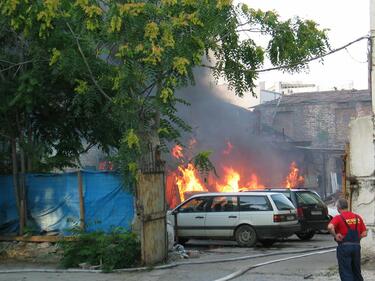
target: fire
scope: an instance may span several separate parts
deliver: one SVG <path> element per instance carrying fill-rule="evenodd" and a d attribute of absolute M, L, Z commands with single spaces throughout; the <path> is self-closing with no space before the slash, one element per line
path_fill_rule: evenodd
<path fill-rule="evenodd" d="M 250 180 L 246 185 L 246 190 L 263 189 L 265 188 L 265 186 L 259 183 L 259 181 L 258 177 L 254 174 L 252 174 Z"/>
<path fill-rule="evenodd" d="M 258 189 L 264 189 L 265 187 L 264 185 L 260 184 L 258 178 L 255 174 L 251 174 L 250 179 L 246 184 L 240 184 L 241 177 L 239 173 L 232 168 L 229 168 L 225 167 L 224 169 L 225 177 L 225 181 L 227 181 L 223 184 L 216 183 L 216 188 L 218 192 L 235 192 L 251 190 Z"/>
<path fill-rule="evenodd" d="M 234 146 L 228 141 L 226 147 L 221 154 L 227 155 L 220 160 L 223 162 L 218 172 L 220 178 L 211 174 L 203 181 L 201 175 L 193 164 L 186 160 L 193 152 L 192 147 L 197 143 L 195 139 L 189 141 L 189 149 L 187 152 L 188 156 L 184 155 L 183 147 L 179 145 L 174 146 L 171 152 L 174 157 L 179 160 L 180 163 L 177 169 L 169 171 L 167 178 L 167 189 L 166 193 L 169 206 L 174 207 L 195 193 L 210 192 L 235 192 L 261 189 L 265 188 L 263 180 L 270 182 L 268 178 L 264 179 L 260 179 L 258 175 L 251 169 L 248 162 L 243 163 L 232 153 L 242 153 L 239 151 L 233 150 Z M 304 180 L 296 163 L 293 161 L 290 166 L 290 172 L 281 183 L 275 185 L 275 187 L 296 188 L 303 186 Z M 231 162 L 230 166 L 225 164 Z"/>
<path fill-rule="evenodd" d="M 302 186 L 304 183 L 304 177 L 299 174 L 299 169 L 295 161 L 293 161 L 290 166 L 290 172 L 286 178 L 285 183 L 286 184 L 284 184 L 286 188 L 296 188 Z"/>
<path fill-rule="evenodd" d="M 189 140 L 189 148 L 191 148 L 191 149 L 197 144 L 197 140 L 194 138 L 193 138 Z"/>
<path fill-rule="evenodd" d="M 230 154 L 233 148 L 233 144 L 232 146 L 231 142 L 228 141 L 227 143 L 227 147 L 223 152 L 223 154 L 227 155 Z"/>
<path fill-rule="evenodd" d="M 181 159 L 185 156 L 183 154 L 183 150 L 182 146 L 178 145 L 175 145 L 172 149 L 171 154 L 172 152 L 173 157 L 178 158 L 176 159 Z"/>
<path fill-rule="evenodd" d="M 178 169 L 180 176 L 177 176 L 175 181 L 178 188 L 179 193 L 181 202 L 185 200 L 185 193 L 190 192 L 208 192 L 207 188 L 203 186 L 195 168 L 190 162 L 187 166 L 188 167 L 179 166 Z"/>
<path fill-rule="evenodd" d="M 240 175 L 232 168 L 224 168 L 225 174 L 225 178 L 226 182 L 223 184 L 216 184 L 216 189 L 220 192 L 237 192 L 239 191 L 239 187 Z"/>

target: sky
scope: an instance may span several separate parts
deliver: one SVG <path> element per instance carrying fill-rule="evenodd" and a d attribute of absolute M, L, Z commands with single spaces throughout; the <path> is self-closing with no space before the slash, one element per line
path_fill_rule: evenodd
<path fill-rule="evenodd" d="M 258 8 L 264 10 L 276 10 L 283 20 L 295 16 L 307 19 L 311 19 L 318 23 L 321 28 L 329 29 L 328 34 L 330 44 L 333 49 L 340 47 L 356 39 L 369 33 L 369 0 L 238 0 L 234 3 L 245 3 L 252 8 Z M 364 40 L 347 48 L 347 49 L 326 57 L 323 64 L 316 61 L 309 64 L 311 71 L 292 75 L 283 73 L 279 71 L 274 71 L 261 74 L 257 82 L 265 81 L 267 89 L 277 81 L 290 82 L 294 82 L 313 83 L 319 86 L 319 90 L 332 90 L 335 86 L 338 90 L 345 88 L 366 89 L 368 84 L 367 63 L 367 41 Z"/>

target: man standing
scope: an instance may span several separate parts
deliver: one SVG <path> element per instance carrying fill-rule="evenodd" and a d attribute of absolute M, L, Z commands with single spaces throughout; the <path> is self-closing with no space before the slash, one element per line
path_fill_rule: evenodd
<path fill-rule="evenodd" d="M 348 203 L 346 199 L 343 198 L 338 200 L 337 205 L 337 209 L 340 214 L 334 217 L 328 225 L 328 231 L 334 236 L 335 240 L 338 244 L 337 251 L 337 257 L 340 277 L 342 281 L 364 281 L 361 272 L 361 252 L 360 242 L 361 238 L 366 237 L 367 235 L 366 227 L 361 217 L 353 212 L 348 211 Z"/>

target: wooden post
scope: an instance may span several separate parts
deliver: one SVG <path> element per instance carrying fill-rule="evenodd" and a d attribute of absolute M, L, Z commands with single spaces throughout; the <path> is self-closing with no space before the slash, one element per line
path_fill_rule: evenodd
<path fill-rule="evenodd" d="M 25 226 L 26 222 L 25 214 L 26 212 L 25 207 L 25 203 L 24 199 L 21 199 L 20 204 L 20 227 L 19 232 L 21 236 L 24 235 Z"/>
<path fill-rule="evenodd" d="M 85 230 L 85 213 L 84 204 L 83 187 L 82 176 L 81 171 L 79 171 L 77 172 L 78 186 L 79 197 L 80 211 L 80 228 L 83 230 Z"/>

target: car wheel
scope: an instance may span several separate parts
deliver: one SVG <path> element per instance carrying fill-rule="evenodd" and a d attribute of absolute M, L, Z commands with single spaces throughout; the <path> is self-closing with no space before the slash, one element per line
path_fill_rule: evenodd
<path fill-rule="evenodd" d="M 235 233 L 235 238 L 239 246 L 244 247 L 250 247 L 255 245 L 257 241 L 257 237 L 254 228 L 249 225 L 242 225 L 238 227 Z"/>
<path fill-rule="evenodd" d="M 265 247 L 270 247 L 277 241 L 273 239 L 263 239 L 265 240 L 260 240 L 260 243 Z"/>
<path fill-rule="evenodd" d="M 304 241 L 306 241 L 312 239 L 315 234 L 315 231 L 308 231 L 306 232 L 302 232 L 296 233 L 297 237 Z"/>

